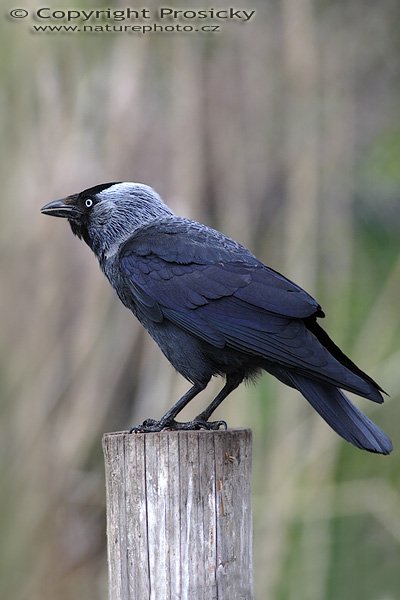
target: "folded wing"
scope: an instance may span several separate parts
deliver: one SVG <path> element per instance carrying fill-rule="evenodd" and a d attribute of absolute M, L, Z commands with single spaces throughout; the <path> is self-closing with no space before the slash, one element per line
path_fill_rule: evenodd
<path fill-rule="evenodd" d="M 350 359 L 346 364 L 332 354 L 307 326 L 307 322 L 323 314 L 317 302 L 306 292 L 283 276 L 262 264 L 246 249 L 218 232 L 182 219 L 182 221 L 158 223 L 147 228 L 126 242 L 120 253 L 120 267 L 126 289 L 137 309 L 156 322 L 168 319 L 193 335 L 219 348 L 229 347 L 291 370 L 299 374 L 349 390 L 377 402 L 383 402 L 378 386 L 358 369 L 352 371 Z"/>

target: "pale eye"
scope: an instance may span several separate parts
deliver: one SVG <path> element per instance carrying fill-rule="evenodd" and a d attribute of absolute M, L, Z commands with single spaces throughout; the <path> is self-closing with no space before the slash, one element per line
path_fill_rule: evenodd
<path fill-rule="evenodd" d="M 85 201 L 85 205 L 87 208 L 91 208 L 93 204 L 93 200 L 91 198 L 87 198 Z"/>

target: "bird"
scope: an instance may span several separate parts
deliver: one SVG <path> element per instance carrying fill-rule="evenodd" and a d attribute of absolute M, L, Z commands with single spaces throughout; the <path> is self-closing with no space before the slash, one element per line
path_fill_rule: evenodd
<path fill-rule="evenodd" d="M 149 433 L 165 430 L 216 430 L 226 426 L 225 421 L 210 421 L 210 417 L 223 400 L 245 380 L 255 380 L 264 370 L 285 384 L 299 391 L 335 432 L 358 448 L 385 455 L 392 451 L 391 439 L 346 397 L 345 390 L 380 404 L 385 391 L 335 344 L 318 322 L 325 315 L 319 303 L 302 288 L 260 261 L 244 246 L 220 232 L 196 221 L 176 215 L 149 185 L 130 182 L 109 182 L 92 187 L 59 200 L 50 201 L 40 209 L 43 214 L 67 219 L 74 234 L 88 245 L 97 257 L 100 267 L 122 302 L 137 318 L 157 344 L 170 363 L 192 386 L 159 420 L 149 418 L 130 431 Z M 223 387 L 205 410 L 188 422 L 177 421 L 176 417 L 185 406 L 207 386 L 213 376 L 222 376 L 225 380 Z"/>

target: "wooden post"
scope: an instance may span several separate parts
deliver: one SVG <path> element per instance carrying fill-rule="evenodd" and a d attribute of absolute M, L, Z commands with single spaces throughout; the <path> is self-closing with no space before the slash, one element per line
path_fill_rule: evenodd
<path fill-rule="evenodd" d="M 110 433 L 103 437 L 106 476 L 109 583 L 109 600 L 252 600 L 252 528 L 250 480 L 251 476 L 251 431 L 246 429 L 232 429 L 225 431 L 166 431 L 148 434 Z"/>

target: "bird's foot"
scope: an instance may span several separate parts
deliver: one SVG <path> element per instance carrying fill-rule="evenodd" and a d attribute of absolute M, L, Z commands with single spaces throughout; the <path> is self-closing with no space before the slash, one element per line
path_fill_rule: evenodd
<path fill-rule="evenodd" d="M 140 425 L 134 426 L 130 429 L 129 433 L 153 433 L 158 432 L 165 428 L 167 424 L 163 420 L 157 421 L 153 419 L 147 419 Z"/>
<path fill-rule="evenodd" d="M 182 423 L 178 422 L 173 422 L 172 426 L 167 428 L 174 430 L 198 430 L 202 429 L 207 430 L 218 430 L 222 427 L 223 429 L 227 429 L 227 423 L 222 420 L 211 422 L 203 420 L 195 419 L 192 421 Z"/>
<path fill-rule="evenodd" d="M 203 429 L 208 430 L 219 430 L 221 427 L 227 430 L 227 423 L 222 420 L 211 422 L 203 420 L 197 419 L 187 422 L 177 422 L 174 420 L 163 420 L 157 421 L 153 419 L 146 419 L 141 425 L 132 427 L 129 433 L 150 433 L 159 432 L 163 430 L 172 430 L 170 431 L 186 430 L 186 431 Z"/>

